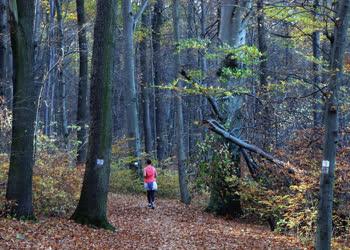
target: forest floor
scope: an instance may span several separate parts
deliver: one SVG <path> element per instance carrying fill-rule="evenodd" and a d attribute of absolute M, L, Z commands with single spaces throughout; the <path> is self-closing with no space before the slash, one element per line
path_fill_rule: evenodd
<path fill-rule="evenodd" d="M 79 225 L 64 218 L 41 218 L 36 222 L 23 222 L 4 218 L 0 219 L 0 249 L 101 249 L 105 250 L 110 249 L 307 249 L 294 237 L 284 236 L 270 231 L 268 226 L 255 225 L 239 220 L 228 220 L 205 213 L 199 205 L 186 206 L 175 200 L 158 199 L 155 210 L 146 207 L 145 197 L 128 195 L 112 194 L 109 197 L 109 221 L 117 228 L 116 232 L 95 229 Z"/>

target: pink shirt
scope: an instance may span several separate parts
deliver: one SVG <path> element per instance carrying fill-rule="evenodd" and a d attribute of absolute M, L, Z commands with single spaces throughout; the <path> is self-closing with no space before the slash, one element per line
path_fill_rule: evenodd
<path fill-rule="evenodd" d="M 147 165 L 144 169 L 144 182 L 147 183 L 153 182 L 156 181 L 157 173 L 156 169 L 151 165 Z"/>

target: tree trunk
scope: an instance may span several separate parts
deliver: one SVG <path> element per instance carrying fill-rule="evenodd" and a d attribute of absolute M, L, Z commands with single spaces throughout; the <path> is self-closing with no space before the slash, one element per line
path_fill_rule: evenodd
<path fill-rule="evenodd" d="M 55 85 L 56 80 L 55 75 L 56 49 L 55 42 L 55 5 L 54 0 L 49 0 L 50 7 L 49 18 L 48 36 L 49 52 L 49 57 L 48 80 L 46 92 L 46 100 L 47 104 L 45 106 L 45 135 L 51 136 L 54 131 L 53 127 L 54 119 L 54 107 L 55 103 L 54 100 L 56 84 Z"/>
<path fill-rule="evenodd" d="M 198 136 L 200 132 L 197 126 L 194 124 L 196 120 L 200 120 L 198 108 L 201 104 L 201 97 L 199 96 L 189 95 L 188 97 L 184 98 L 187 104 L 187 107 L 184 112 L 185 118 L 185 123 L 188 127 L 185 129 L 186 141 L 187 139 L 186 146 L 186 153 L 189 158 L 195 151 L 196 144 L 199 138 Z M 196 14 L 195 16 L 196 10 L 194 0 L 187 0 L 189 1 L 187 9 L 187 39 L 192 39 L 196 38 Z M 198 67 L 198 57 L 199 55 L 196 50 L 190 49 L 187 52 L 187 59 L 186 57 L 187 65 L 187 69 L 194 70 Z"/>
<path fill-rule="evenodd" d="M 321 102 L 322 98 L 320 94 L 318 93 L 313 96 L 314 99 L 313 102 L 313 115 L 314 127 L 316 128 L 321 126 L 322 120 Z M 321 57 L 321 55 L 320 30 L 319 32 L 318 30 L 313 32 L 312 36 L 312 40 L 313 54 L 314 60 L 319 60 Z M 317 90 L 321 81 L 321 66 L 319 62 L 315 61 L 313 63 L 313 71 L 314 77 L 313 84 L 315 85 L 314 89 Z M 319 0 L 314 0 L 314 17 L 317 22 L 318 19 L 318 8 L 320 7 Z"/>
<path fill-rule="evenodd" d="M 13 212 L 17 218 L 29 218 L 33 217 L 32 191 L 33 156 L 34 123 L 36 115 L 37 95 L 37 87 L 34 82 L 33 73 L 34 48 L 33 39 L 34 7 L 34 0 L 19 0 L 10 2 L 10 17 L 11 39 L 13 54 L 13 65 L 14 69 L 13 82 L 14 89 L 13 98 L 12 140 L 10 162 L 6 195 L 7 200 L 16 202 Z"/>
<path fill-rule="evenodd" d="M 151 41 L 149 37 L 145 37 L 141 42 L 140 47 L 140 60 L 142 75 L 141 89 L 142 93 L 143 119 L 145 147 L 145 151 L 147 154 L 151 154 L 153 150 L 153 144 L 152 129 L 150 99 L 150 89 L 153 85 L 152 60 L 150 53 L 150 45 L 149 47 Z M 142 24 L 144 29 L 149 30 L 151 29 L 151 19 L 150 6 L 145 11 L 142 16 Z M 143 0 L 144 4 L 145 0 Z"/>
<path fill-rule="evenodd" d="M 221 42 L 229 45 L 232 47 L 237 47 L 245 43 L 245 24 L 243 19 L 246 9 L 250 3 L 250 1 L 235 1 L 234 4 L 232 0 L 223 0 L 221 4 L 220 17 L 220 23 L 219 38 Z M 208 210 L 217 213 L 222 214 L 222 212 L 230 211 L 230 214 L 238 218 L 242 213 L 239 194 L 228 197 L 219 196 L 217 190 L 220 190 L 220 186 L 216 186 L 218 182 L 214 182 L 211 188 L 211 195 Z M 243 101 L 241 97 L 230 97 L 223 103 L 226 107 L 226 123 L 239 132 L 242 126 L 242 120 L 241 109 Z M 240 172 L 240 155 L 241 153 L 239 147 L 231 144 L 230 149 L 235 168 L 234 172 L 239 178 Z M 218 172 L 213 173 L 214 177 L 224 180 L 225 178 L 225 171 L 213 170 Z M 228 67 L 230 66 L 225 64 L 230 61 L 225 60 L 222 67 Z M 227 85 L 239 84 L 230 80 Z M 228 198 L 231 202 L 225 202 Z"/>
<path fill-rule="evenodd" d="M 136 159 L 134 159 L 137 164 L 136 167 L 139 175 L 142 174 L 140 161 L 141 151 L 141 146 L 139 126 L 138 111 L 138 98 L 136 90 L 135 75 L 135 69 L 134 46 L 133 38 L 134 28 L 134 16 L 132 13 L 131 4 L 131 0 L 123 0 L 123 16 L 124 24 L 123 28 L 125 41 L 124 42 L 125 68 L 126 80 L 127 84 L 126 88 L 127 104 L 127 121 L 128 135 L 129 147 L 132 152 L 132 156 Z"/>
<path fill-rule="evenodd" d="M 331 249 L 332 227 L 333 190 L 334 186 L 336 151 L 338 139 L 338 90 L 341 85 L 342 79 L 344 55 L 344 52 L 347 45 L 347 29 L 349 28 L 350 10 L 350 0 L 340 0 L 338 3 L 334 33 L 334 39 L 331 56 L 331 76 L 327 96 L 325 110 L 325 128 L 326 132 L 325 136 L 322 169 L 320 188 L 320 200 L 317 225 L 316 244 L 316 249 Z"/>
<path fill-rule="evenodd" d="M 7 44 L 6 40 L 8 32 L 7 31 L 7 0 L 1 0 L 0 3 L 0 104 L 5 103 L 6 93 L 7 84 L 5 83 L 7 82 L 6 75 L 6 63 L 7 48 Z"/>
<path fill-rule="evenodd" d="M 84 6 L 85 0 L 76 0 L 76 6 L 78 27 L 79 53 L 80 62 L 79 67 L 79 75 L 78 96 L 77 119 L 77 124 L 80 128 L 77 132 L 77 140 L 80 142 L 77 154 L 77 164 L 81 164 L 85 163 L 86 159 L 87 139 L 87 131 L 86 127 L 87 123 L 87 111 L 88 107 L 87 103 L 88 81 L 88 47 L 86 35 L 85 11 Z"/>
<path fill-rule="evenodd" d="M 183 111 L 181 93 L 175 93 L 175 100 L 177 128 L 177 147 L 178 169 L 179 181 L 180 187 L 181 201 L 186 204 L 190 204 L 191 198 L 188 189 L 187 183 L 186 164 L 186 158 L 184 140 L 184 126 Z M 173 0 L 173 17 L 174 41 L 176 46 L 180 40 L 179 29 L 179 0 Z M 175 76 L 177 76 L 180 70 L 180 54 L 175 52 L 174 61 L 175 65 L 174 70 L 175 68 Z M 181 85 L 181 82 L 178 84 Z"/>
<path fill-rule="evenodd" d="M 81 194 L 79 203 L 72 217 L 77 222 L 83 224 L 87 224 L 102 228 L 113 229 L 107 220 L 107 198 L 109 185 L 109 181 L 111 157 L 112 131 L 112 111 L 111 107 L 113 66 L 114 36 L 115 32 L 116 8 L 117 1 L 113 0 L 97 0 L 97 11 L 94 32 L 93 59 L 91 85 L 91 101 L 90 105 L 92 118 L 90 128 L 89 147 L 89 151 Z"/>
<path fill-rule="evenodd" d="M 258 125 L 261 129 L 259 134 L 260 134 L 259 142 L 261 146 L 264 150 L 269 151 L 272 143 L 271 119 L 272 108 L 269 102 L 269 94 L 267 88 L 267 81 L 268 73 L 267 62 L 268 56 L 266 36 L 265 20 L 264 11 L 264 0 L 258 0 L 257 5 L 257 9 L 258 13 L 257 17 L 258 37 L 258 46 L 259 50 L 262 54 L 259 65 L 259 70 L 260 90 L 262 93 L 261 97 L 263 104 L 257 108 L 259 113 L 257 121 Z"/>
<path fill-rule="evenodd" d="M 168 143 L 167 136 L 167 110 L 169 107 L 169 103 L 166 99 L 168 95 L 168 91 L 157 88 L 163 85 L 164 75 L 163 76 L 164 70 L 163 59 L 161 47 L 161 29 L 164 22 L 163 14 L 164 6 L 164 0 L 157 0 L 154 7 L 153 21 L 152 26 L 153 51 L 154 75 L 154 84 L 156 87 L 155 91 L 156 99 L 156 133 L 157 155 L 157 159 L 161 161 L 167 158 L 167 147 Z"/>
<path fill-rule="evenodd" d="M 57 17 L 56 15 L 57 21 L 57 39 L 56 43 L 57 51 L 57 80 L 59 87 L 59 109 L 58 107 L 59 113 L 59 130 L 63 136 L 65 143 L 67 143 L 68 137 L 68 127 L 66 102 L 66 86 L 65 82 L 63 78 L 64 60 L 63 28 L 62 9 L 62 0 L 55 0 L 55 2 Z"/>

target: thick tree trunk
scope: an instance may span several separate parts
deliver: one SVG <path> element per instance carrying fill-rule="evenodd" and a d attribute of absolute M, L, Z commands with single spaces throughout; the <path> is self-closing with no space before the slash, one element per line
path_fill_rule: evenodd
<path fill-rule="evenodd" d="M 251 1 L 240 1 L 224 0 L 221 2 L 220 19 L 220 23 L 219 38 L 221 42 L 229 45 L 232 47 L 237 47 L 245 43 L 245 23 L 243 19 L 245 12 Z M 211 188 L 211 195 L 208 210 L 212 211 L 212 212 L 221 214 L 226 211 L 231 211 L 230 214 L 236 217 L 240 216 L 242 212 L 239 195 L 238 194 L 231 197 L 226 197 L 218 196 L 218 192 L 215 192 L 220 189 L 220 186 L 216 186 L 218 182 L 215 182 Z M 242 126 L 242 120 L 241 109 L 243 101 L 241 97 L 230 97 L 223 103 L 226 107 L 225 111 L 227 113 L 225 122 L 230 125 L 234 129 L 240 131 Z M 235 172 L 238 178 L 240 174 L 240 157 L 241 153 L 239 148 L 235 145 L 231 145 L 230 149 L 235 167 L 234 174 Z M 225 178 L 224 173 L 217 170 L 213 170 L 218 172 L 212 174 L 218 178 Z M 227 84 L 231 86 L 238 83 L 230 80 Z M 229 67 L 225 60 L 223 63 L 223 67 Z M 226 198 L 233 202 L 225 202 Z"/>
<path fill-rule="evenodd" d="M 85 0 L 76 0 L 76 6 L 78 27 L 79 53 L 80 62 L 79 67 L 79 75 L 78 96 L 77 119 L 77 124 L 80 128 L 77 132 L 77 139 L 80 143 L 77 154 L 77 164 L 81 164 L 85 163 L 87 150 L 87 128 L 86 130 L 88 107 L 87 103 L 88 83 L 88 47 L 86 35 L 85 18 L 85 10 L 84 6 Z"/>
<path fill-rule="evenodd" d="M 164 0 L 157 0 L 154 7 L 153 21 L 152 25 L 153 29 L 152 37 L 153 41 L 153 49 L 154 77 L 154 84 L 156 87 L 155 91 L 156 97 L 156 133 L 157 155 L 157 159 L 161 161 L 167 157 L 168 136 L 167 129 L 167 109 L 169 109 L 169 102 L 167 99 L 168 95 L 168 91 L 157 88 L 163 85 L 164 77 L 164 69 L 162 52 L 161 47 L 161 29 L 164 22 L 163 14 L 164 6 Z"/>
<path fill-rule="evenodd" d="M 341 85 L 342 79 L 344 55 L 344 52 L 347 45 L 347 29 L 349 28 L 350 20 L 350 0 L 340 0 L 338 3 L 338 8 L 335 20 L 334 39 L 331 57 L 331 76 L 327 96 L 325 110 L 326 117 L 325 120 L 325 128 L 326 132 L 325 136 L 321 178 L 320 187 L 320 200 L 317 225 L 316 243 L 315 245 L 317 250 L 324 249 L 331 249 L 332 227 L 333 192 L 334 187 L 336 151 L 338 139 L 338 90 Z"/>
<path fill-rule="evenodd" d="M 177 153 L 179 182 L 180 186 L 181 201 L 186 204 L 190 204 L 191 198 L 188 189 L 187 183 L 186 164 L 186 158 L 184 140 L 184 126 L 183 111 L 181 93 L 175 93 L 175 102 L 177 127 L 176 131 L 177 131 L 176 135 L 177 139 Z M 173 17 L 174 41 L 176 46 L 180 40 L 179 29 L 179 0 L 173 0 Z M 174 70 L 175 68 L 175 76 L 177 76 L 180 70 L 180 54 L 175 52 L 174 61 L 175 65 Z M 181 81 L 179 84 L 181 85 Z"/>
<path fill-rule="evenodd" d="M 109 181 L 111 157 L 112 131 L 112 111 L 111 107 L 113 67 L 114 35 L 115 34 L 116 6 L 117 2 L 114 0 L 97 0 L 97 10 L 94 34 L 93 59 L 91 85 L 91 120 L 89 143 L 89 151 L 81 194 L 78 206 L 73 214 L 72 219 L 79 223 L 92 225 L 98 227 L 109 229 L 114 229 L 107 221 L 107 198 L 109 185 Z"/>
<path fill-rule="evenodd" d="M 221 42 L 226 43 L 234 47 L 242 43 L 241 39 L 245 39 L 244 36 L 245 34 L 244 29 L 242 26 L 242 21 L 243 15 L 246 10 L 246 8 L 249 4 L 250 1 L 244 0 L 238 0 L 234 1 L 230 0 L 222 0 L 221 6 L 220 17 L 220 23 L 219 38 Z"/>
<path fill-rule="evenodd" d="M 151 40 L 146 36 L 142 41 L 140 45 L 140 60 L 142 75 L 141 89 L 142 93 L 143 119 L 144 132 L 145 150 L 146 154 L 151 154 L 153 150 L 154 145 L 153 141 L 152 130 L 151 113 L 155 113 L 151 111 L 150 100 L 151 91 L 150 89 L 153 84 L 153 77 L 152 58 L 150 55 L 150 44 Z M 149 30 L 151 29 L 151 19 L 150 6 L 145 11 L 142 16 L 142 24 L 144 29 Z M 145 2 L 145 0 L 142 1 Z"/>
<path fill-rule="evenodd" d="M 141 145 L 139 125 L 138 108 L 138 96 L 136 91 L 135 74 L 134 42 L 133 37 L 135 21 L 134 16 L 132 13 L 131 4 L 131 0 L 123 0 L 123 5 L 124 35 L 125 40 L 124 42 L 125 68 L 126 80 L 127 84 L 126 88 L 127 104 L 127 121 L 128 135 L 129 147 L 132 151 L 132 155 L 135 159 L 138 164 L 136 165 L 138 173 L 141 175 L 141 166 L 140 162 L 141 150 Z"/>
<path fill-rule="evenodd" d="M 14 87 L 13 100 L 12 142 L 11 149 L 10 164 L 6 196 L 7 200 L 16 202 L 13 212 L 17 218 L 29 218 L 33 217 L 32 193 L 33 155 L 34 123 L 36 115 L 37 95 L 37 86 L 35 86 L 33 75 L 34 52 L 33 35 L 34 11 L 34 0 L 18 0 L 10 2 L 10 17 L 11 39 L 13 54 L 13 64 L 14 69 L 13 82 Z"/>

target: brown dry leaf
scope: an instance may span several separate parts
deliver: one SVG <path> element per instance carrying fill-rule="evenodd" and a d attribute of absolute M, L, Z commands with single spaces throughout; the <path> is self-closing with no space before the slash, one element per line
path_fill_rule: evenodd
<path fill-rule="evenodd" d="M 110 194 L 109 199 L 109 218 L 111 223 L 117 227 L 117 232 L 112 232 L 95 229 L 79 225 L 69 220 L 62 218 L 42 218 L 37 222 L 22 222 L 1 218 L 0 223 L 0 249 L 22 249 L 26 248 L 35 249 L 308 249 L 295 238 L 281 235 L 269 231 L 268 227 L 251 224 L 237 220 L 228 220 L 205 213 L 201 208 L 194 205 L 186 206 L 175 200 L 161 199 L 157 201 L 157 208 L 153 210 L 146 207 L 145 197 L 128 195 Z"/>

